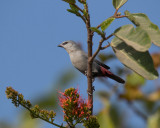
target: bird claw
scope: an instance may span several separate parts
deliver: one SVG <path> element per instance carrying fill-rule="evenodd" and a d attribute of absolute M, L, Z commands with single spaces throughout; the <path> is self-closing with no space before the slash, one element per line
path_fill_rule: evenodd
<path fill-rule="evenodd" d="M 87 71 L 85 71 L 84 75 L 87 76 Z"/>
<path fill-rule="evenodd" d="M 92 96 L 94 94 L 92 94 L 87 90 L 88 95 Z"/>
<path fill-rule="evenodd" d="M 95 87 L 93 85 L 92 87 L 93 93 L 95 91 Z"/>
<path fill-rule="evenodd" d="M 95 87 L 93 85 L 92 87 L 92 91 L 94 92 L 95 91 Z M 92 94 L 87 90 L 88 95 L 92 96 L 94 94 Z"/>
<path fill-rule="evenodd" d="M 92 78 L 92 84 L 95 80 L 95 78 Z"/>

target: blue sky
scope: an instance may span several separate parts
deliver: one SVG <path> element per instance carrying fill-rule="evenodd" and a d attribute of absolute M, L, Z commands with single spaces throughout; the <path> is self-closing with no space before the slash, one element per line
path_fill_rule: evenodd
<path fill-rule="evenodd" d="M 8 120 L 15 123 L 14 115 L 18 115 L 19 109 L 15 108 L 11 103 L 11 101 L 6 98 L 5 94 L 5 90 L 7 86 L 11 86 L 15 89 L 22 93 L 26 98 L 31 100 L 40 95 L 46 93 L 51 89 L 53 84 L 59 77 L 61 73 L 65 71 L 69 68 L 73 68 L 75 70 L 72 66 L 67 53 L 63 50 L 57 47 L 57 45 L 66 40 L 73 40 L 78 41 L 83 43 L 83 47 L 86 51 L 86 39 L 87 39 L 85 26 L 81 20 L 75 16 L 67 12 L 68 5 L 60 0 L 0 0 L 0 70 L 0 94 L 1 98 L 0 102 L 0 120 Z M 119 10 L 122 12 L 128 10 L 133 13 L 143 12 L 143 13 L 147 14 L 151 21 L 156 24 L 160 27 L 160 7 L 159 9 L 160 1 L 158 0 L 130 0 Z M 89 7 L 91 15 L 91 20 L 92 26 L 96 26 L 104 20 L 114 14 L 114 8 L 112 5 L 112 0 L 97 0 L 91 1 L 87 0 L 89 1 Z M 75 87 L 79 85 L 80 90 L 85 92 L 86 88 L 86 78 L 77 71 L 74 71 L 79 75 L 75 82 L 70 85 Z M 130 23 L 127 19 L 120 19 L 116 21 L 108 28 L 107 33 L 108 34 L 112 33 L 115 29 L 122 25 Z M 95 42 L 94 47 L 94 52 L 98 44 L 99 38 L 97 35 L 94 39 Z M 159 51 L 159 48 L 152 46 L 151 52 Z M 110 47 L 105 53 L 113 52 Z M 114 64 L 110 61 L 110 65 Z M 100 84 L 97 81 L 96 84 Z M 104 88 L 100 86 L 100 88 L 106 89 Z M 113 71 L 115 70 L 113 66 Z"/>

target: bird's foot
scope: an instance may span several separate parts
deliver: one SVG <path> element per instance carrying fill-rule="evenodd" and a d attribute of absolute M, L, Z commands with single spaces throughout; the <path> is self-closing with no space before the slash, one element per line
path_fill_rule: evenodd
<path fill-rule="evenodd" d="M 95 86 L 92 86 L 92 90 L 94 93 L 95 89 Z"/>
<path fill-rule="evenodd" d="M 92 96 L 94 94 L 92 94 L 87 90 L 88 95 Z"/>
<path fill-rule="evenodd" d="M 85 71 L 84 75 L 87 76 L 87 71 Z"/>
<path fill-rule="evenodd" d="M 95 78 L 92 78 L 92 84 L 95 80 Z"/>
<path fill-rule="evenodd" d="M 92 93 L 87 90 L 88 95 L 92 96 L 94 94 Z M 92 92 L 96 91 L 95 90 L 95 87 L 93 85 L 92 87 Z"/>

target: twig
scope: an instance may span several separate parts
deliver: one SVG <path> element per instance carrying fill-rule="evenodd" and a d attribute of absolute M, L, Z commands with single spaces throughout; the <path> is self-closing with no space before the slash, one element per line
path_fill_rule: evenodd
<path fill-rule="evenodd" d="M 47 122 L 60 128 L 67 128 L 65 127 L 64 127 L 55 123 L 51 122 L 44 118 L 38 115 L 36 115 L 36 117 L 41 119 Z M 32 110 L 28 107 L 22 104 L 19 104 L 22 106 L 27 109 L 30 113 L 33 113 Z M 19 102 L 18 99 L 17 101 Z"/>
<path fill-rule="evenodd" d="M 70 128 L 74 128 L 76 127 L 72 125 L 74 124 L 71 124 L 67 121 L 66 121 Z"/>
<path fill-rule="evenodd" d="M 109 38 L 113 36 L 113 34 L 112 34 L 107 37 L 101 39 L 99 43 L 99 45 L 96 51 L 90 59 L 90 61 L 93 61 L 96 56 L 99 52 L 100 50 L 104 50 L 106 48 L 110 46 L 111 45 L 108 45 L 104 47 L 102 47 L 102 45 L 104 41 L 109 39 Z"/>
<path fill-rule="evenodd" d="M 118 16 L 117 15 L 119 9 L 116 9 L 115 14 L 114 12 L 114 16 Z"/>
<path fill-rule="evenodd" d="M 117 19 L 120 18 L 128 17 L 125 15 L 120 15 L 118 14 L 118 10 L 117 8 L 113 16 L 110 16 L 115 18 Z M 97 29 L 101 27 L 102 23 L 100 24 L 96 27 Z"/>
<path fill-rule="evenodd" d="M 103 50 L 109 47 L 110 45 L 109 41 L 108 43 L 109 44 L 103 47 L 101 47 L 101 50 Z"/>
<path fill-rule="evenodd" d="M 121 18 L 126 17 L 126 15 L 122 15 L 118 14 L 118 10 L 120 9 L 116 9 L 116 10 L 113 16 L 115 18 Z"/>
<path fill-rule="evenodd" d="M 114 18 L 123 18 L 128 16 L 122 15 L 121 16 L 117 16 Z"/>

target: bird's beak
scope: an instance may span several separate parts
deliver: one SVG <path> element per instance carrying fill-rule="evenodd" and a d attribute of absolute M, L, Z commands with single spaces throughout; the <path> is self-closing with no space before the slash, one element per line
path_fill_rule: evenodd
<path fill-rule="evenodd" d="M 56 47 L 62 47 L 62 45 L 60 44 Z"/>

